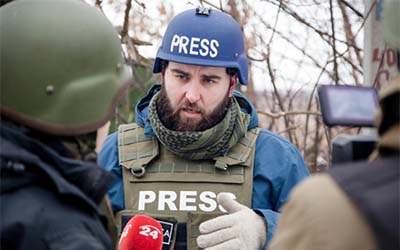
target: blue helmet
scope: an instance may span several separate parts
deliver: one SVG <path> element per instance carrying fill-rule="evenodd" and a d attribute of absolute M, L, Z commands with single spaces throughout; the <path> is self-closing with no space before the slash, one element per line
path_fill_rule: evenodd
<path fill-rule="evenodd" d="M 162 43 L 157 53 L 153 69 L 154 74 L 161 72 L 161 61 L 164 60 L 187 64 L 218 67 L 234 68 L 238 70 L 239 83 L 246 85 L 248 81 L 248 60 L 245 54 L 243 37 L 240 26 L 231 16 L 220 11 L 200 7 L 185 11 L 175 16 L 169 25 L 164 35 Z"/>

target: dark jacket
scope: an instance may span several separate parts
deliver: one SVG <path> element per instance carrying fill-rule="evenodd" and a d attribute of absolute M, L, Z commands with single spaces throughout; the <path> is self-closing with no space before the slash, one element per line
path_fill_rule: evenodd
<path fill-rule="evenodd" d="M 383 157 L 371 162 L 362 161 L 354 163 L 349 163 L 332 168 L 329 172 L 350 199 L 354 205 L 368 222 L 374 233 L 380 249 L 385 250 L 393 250 L 400 249 L 400 224 L 400 160 L 399 155 L 394 155 L 390 157 Z"/>
<path fill-rule="evenodd" d="M 103 197 L 114 178 L 101 169 L 94 163 L 75 160 L 63 156 L 58 149 L 62 148 L 62 144 L 56 141 L 45 144 L 31 137 L 28 131 L 1 123 L 0 128 L 0 163 L 1 171 L 0 192 L 1 196 L 0 205 L 1 210 L 0 225 L 0 234 L 1 244 L 0 249 L 62 249 L 66 250 L 79 249 L 113 249 L 112 245 L 106 230 L 105 224 L 97 205 Z"/>

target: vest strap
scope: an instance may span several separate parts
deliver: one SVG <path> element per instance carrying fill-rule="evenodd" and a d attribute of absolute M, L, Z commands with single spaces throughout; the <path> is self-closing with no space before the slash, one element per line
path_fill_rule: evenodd
<path fill-rule="evenodd" d="M 119 164 L 124 167 L 130 170 L 133 175 L 137 177 L 142 177 L 145 173 L 145 168 L 149 162 L 155 158 L 159 153 L 158 143 L 156 139 L 147 137 L 144 134 L 144 129 L 135 123 L 130 124 L 120 125 L 118 129 L 118 144 Z"/>

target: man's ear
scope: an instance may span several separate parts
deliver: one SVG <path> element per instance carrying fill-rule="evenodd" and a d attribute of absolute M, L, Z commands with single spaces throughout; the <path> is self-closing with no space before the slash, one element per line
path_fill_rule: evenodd
<path fill-rule="evenodd" d="M 229 97 L 232 97 L 234 89 L 235 89 L 235 86 L 238 78 L 236 73 L 235 75 L 233 75 L 230 79 L 229 93 Z"/>
<path fill-rule="evenodd" d="M 160 73 L 160 84 L 163 85 L 164 85 L 165 73 L 165 69 L 163 69 Z"/>

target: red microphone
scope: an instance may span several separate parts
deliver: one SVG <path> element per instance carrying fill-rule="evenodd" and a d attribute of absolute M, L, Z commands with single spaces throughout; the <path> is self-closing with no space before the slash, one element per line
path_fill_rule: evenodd
<path fill-rule="evenodd" d="M 124 228 L 119 241 L 119 250 L 162 250 L 163 232 L 161 224 L 156 220 L 148 216 L 144 215 L 136 215 L 130 219 Z"/>

